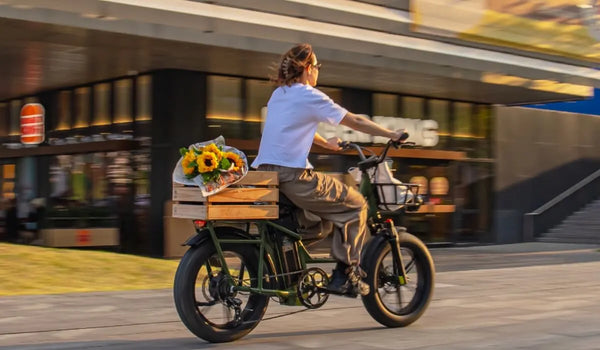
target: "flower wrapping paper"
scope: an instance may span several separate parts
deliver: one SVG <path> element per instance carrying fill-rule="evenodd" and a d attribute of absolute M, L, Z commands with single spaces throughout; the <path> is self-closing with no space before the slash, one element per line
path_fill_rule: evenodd
<path fill-rule="evenodd" d="M 184 173 L 182 165 L 184 158 L 183 156 L 179 159 L 174 169 L 172 178 L 174 183 L 177 183 L 185 185 L 198 186 L 201 190 L 203 196 L 206 197 L 217 193 L 242 179 L 248 173 L 248 163 L 246 155 L 244 153 L 233 147 L 225 145 L 225 140 L 223 136 L 220 136 L 213 140 L 196 143 L 189 146 L 188 149 L 196 148 L 197 149 L 201 149 L 213 143 L 217 146 L 222 146 L 222 152 L 232 152 L 239 156 L 243 161 L 243 166 L 237 171 L 222 171 L 221 175 L 217 181 L 210 181 L 205 183 L 201 175 L 197 176 L 189 180 Z"/>

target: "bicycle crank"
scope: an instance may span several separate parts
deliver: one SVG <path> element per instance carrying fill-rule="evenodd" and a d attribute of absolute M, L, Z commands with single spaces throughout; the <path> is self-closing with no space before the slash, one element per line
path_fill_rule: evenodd
<path fill-rule="evenodd" d="M 330 294 L 325 290 L 329 282 L 329 277 L 325 271 L 316 267 L 311 267 L 303 272 L 300 276 L 297 288 L 297 294 L 300 301 L 304 306 L 310 309 L 315 309 L 320 307 L 325 304 Z"/>

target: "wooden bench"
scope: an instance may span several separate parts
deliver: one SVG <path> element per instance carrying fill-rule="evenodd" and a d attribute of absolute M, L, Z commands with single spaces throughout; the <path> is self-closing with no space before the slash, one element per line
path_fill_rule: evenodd
<path fill-rule="evenodd" d="M 278 182 L 277 172 L 249 171 L 246 176 L 238 182 L 215 194 L 207 197 L 202 196 L 200 188 L 193 186 L 185 186 L 177 183 L 173 183 L 173 208 L 172 217 L 203 220 L 235 220 L 278 219 L 279 209 L 277 203 L 279 199 Z"/>

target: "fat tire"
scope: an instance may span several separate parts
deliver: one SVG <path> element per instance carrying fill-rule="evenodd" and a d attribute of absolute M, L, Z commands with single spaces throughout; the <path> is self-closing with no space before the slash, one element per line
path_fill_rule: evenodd
<path fill-rule="evenodd" d="M 249 302 L 251 309 L 241 324 L 233 328 L 224 329 L 215 327 L 207 322 L 196 306 L 195 283 L 198 272 L 207 259 L 217 252 L 212 240 L 207 240 L 197 246 L 190 247 L 181 260 L 175 275 L 173 292 L 176 309 L 184 325 L 196 336 L 212 343 L 230 342 L 245 336 L 257 326 L 266 311 L 269 300 L 268 296 L 254 293 L 250 295 Z M 243 258 L 250 275 L 256 282 L 258 264 L 258 250 L 255 245 L 247 244 L 222 244 L 222 250 L 234 252 Z M 220 238 L 241 238 L 233 234 L 220 234 Z"/>
<path fill-rule="evenodd" d="M 383 239 L 379 241 L 378 245 L 369 257 L 364 257 L 362 266 L 367 274 L 365 281 L 369 284 L 370 290 L 369 294 L 362 297 L 363 304 L 368 312 L 376 321 L 385 326 L 390 327 L 404 327 L 409 325 L 419 319 L 425 311 L 431 299 L 433 294 L 435 270 L 433 260 L 427 248 L 423 242 L 413 235 L 406 232 L 399 232 L 399 242 L 401 248 L 410 249 L 413 253 L 419 265 L 420 270 L 419 274 L 423 274 L 424 282 L 422 287 L 419 291 L 418 300 L 407 311 L 400 314 L 395 313 L 388 309 L 383 303 L 377 289 L 378 267 L 382 260 L 391 249 L 390 245 L 387 240 Z"/>

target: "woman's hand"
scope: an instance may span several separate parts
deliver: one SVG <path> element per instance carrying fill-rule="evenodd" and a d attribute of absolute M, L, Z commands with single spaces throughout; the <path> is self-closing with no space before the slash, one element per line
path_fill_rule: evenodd
<path fill-rule="evenodd" d="M 406 129 L 402 128 L 403 129 L 394 130 L 390 136 L 390 138 L 394 141 L 399 141 L 402 136 L 406 133 Z"/>
<path fill-rule="evenodd" d="M 341 148 L 339 145 L 339 144 L 342 140 L 338 137 L 332 137 L 328 139 L 327 138 L 327 143 L 323 145 L 326 148 L 334 151 L 338 151 L 342 149 Z"/>

